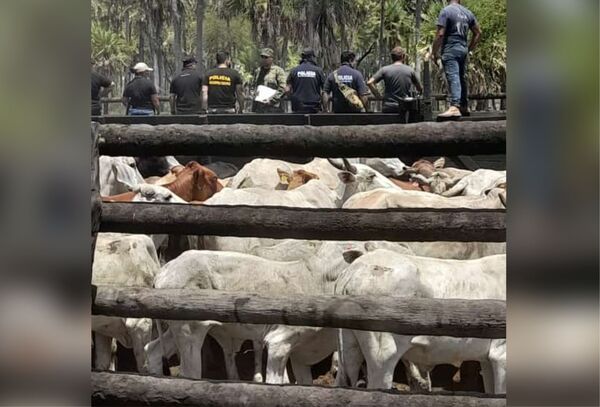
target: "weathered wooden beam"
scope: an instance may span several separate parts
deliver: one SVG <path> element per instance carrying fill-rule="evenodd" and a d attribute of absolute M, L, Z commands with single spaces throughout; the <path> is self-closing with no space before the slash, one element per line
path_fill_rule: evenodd
<path fill-rule="evenodd" d="M 352 407 L 384 407 L 389 406 L 422 407 L 436 406 L 441 407 L 500 407 L 506 405 L 506 399 L 482 395 L 445 393 L 444 395 L 404 394 L 394 391 L 356 389 L 314 386 L 286 385 L 272 385 L 247 382 L 233 382 L 203 381 L 178 378 L 162 378 L 132 374 L 123 374 L 103 372 L 91 372 L 92 401 L 93 405 L 127 406 L 185 406 L 238 407 L 331 407 L 335 406 Z"/>
<path fill-rule="evenodd" d="M 99 315 L 140 318 L 144 317 L 169 320 L 213 320 L 224 322 L 259 324 L 278 324 L 302 326 L 313 326 L 389 332 L 410 335 L 433 335 L 461 337 L 506 338 L 506 306 L 504 301 L 492 300 L 458 300 L 372 296 L 288 295 L 282 296 L 264 295 L 252 293 L 191 289 L 171 289 L 123 288 L 111 286 L 98 286 L 92 313 Z"/>
<path fill-rule="evenodd" d="M 399 124 L 356 126 L 297 126 L 237 124 L 227 125 L 161 125 L 157 126 L 108 124 L 100 126 L 100 154 L 118 156 L 124 155 L 135 156 L 184 155 L 194 154 L 240 156 L 267 156 L 374 157 L 395 157 L 408 152 L 415 155 L 448 155 L 501 154 L 505 152 L 506 136 L 506 121 L 456 122 L 427 122 L 411 124 Z"/>
<path fill-rule="evenodd" d="M 199 115 L 171 115 L 149 116 L 124 116 L 120 115 L 100 116 L 94 116 L 93 120 L 103 124 L 121 124 L 130 125 L 134 124 L 161 125 L 181 124 L 198 125 L 218 125 L 241 124 L 298 126 L 305 125 L 320 126 L 378 125 L 403 123 L 403 120 L 399 114 L 380 113 L 332 114 L 327 113 L 313 114 L 284 114 L 221 114 Z M 461 118 L 460 121 L 493 121 L 506 120 L 506 114 L 495 112 L 472 112 L 471 116 Z"/>
<path fill-rule="evenodd" d="M 504 242 L 506 238 L 505 221 L 505 211 L 498 210 L 436 209 L 396 209 L 374 210 L 318 209 L 247 206 L 217 206 L 147 203 L 102 203 L 101 232 L 227 236 L 329 240 L 357 240 L 361 241 L 376 240 L 401 241 L 476 241 Z"/>

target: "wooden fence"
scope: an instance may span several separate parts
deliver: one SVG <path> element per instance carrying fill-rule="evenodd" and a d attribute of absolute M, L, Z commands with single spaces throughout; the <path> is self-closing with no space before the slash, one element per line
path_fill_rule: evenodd
<path fill-rule="evenodd" d="M 102 372 L 91 372 L 92 401 L 94 405 L 117 406 L 183 406 L 256 407 L 332 407 L 336 406 L 355 407 L 385 407 L 390 406 L 423 407 L 437 406 L 442 407 L 501 407 L 506 405 L 506 399 L 497 396 L 491 397 L 487 395 L 462 393 L 452 393 L 425 395 L 421 394 L 400 394 L 394 391 L 376 391 L 360 389 L 334 388 L 315 386 L 267 385 L 249 382 L 230 382 L 200 381 L 184 379 L 147 377 L 133 374 L 121 374 Z"/>
<path fill-rule="evenodd" d="M 93 148 L 92 183 L 92 232 L 94 237 L 100 231 L 147 233 L 206 234 L 212 235 L 334 239 L 426 241 L 502 241 L 505 237 L 504 211 L 407 209 L 378 211 L 316 210 L 289 208 L 230 206 L 226 208 L 189 205 L 133 203 L 129 204 L 99 203 L 98 154 L 121 155 L 212 154 L 248 156 L 256 154 L 285 155 L 373 156 L 392 157 L 405 150 L 451 155 L 462 149 L 474 154 L 492 154 L 505 149 L 506 122 L 458 122 L 404 125 L 348 127 L 224 126 L 160 126 L 92 125 Z M 412 334 L 441 335 L 494 338 L 505 337 L 505 301 L 473 301 L 360 297 L 290 296 L 284 298 L 241 292 L 230 293 L 181 290 L 162 290 L 109 287 L 93 287 L 93 314 L 174 319 L 208 319 L 227 322 L 324 326 Z M 136 405 L 276 405 L 312 406 L 331 405 L 403 405 L 494 406 L 505 405 L 504 399 L 471 396 L 399 395 L 392 392 L 257 385 L 248 383 L 218 383 L 100 373 L 92 373 L 93 400 L 97 403 Z"/>

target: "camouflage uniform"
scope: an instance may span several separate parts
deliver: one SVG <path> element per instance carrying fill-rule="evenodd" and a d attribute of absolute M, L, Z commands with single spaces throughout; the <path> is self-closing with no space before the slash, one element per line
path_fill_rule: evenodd
<path fill-rule="evenodd" d="M 283 108 L 281 103 L 281 99 L 285 91 L 286 81 L 286 76 L 285 71 L 280 67 L 273 64 L 259 83 L 259 79 L 263 68 L 260 67 L 255 71 L 252 86 L 255 91 L 259 85 L 265 86 L 277 90 L 276 94 L 273 97 L 270 104 L 261 103 L 254 101 L 252 108 L 253 112 L 262 113 L 283 113 Z M 272 55 L 272 50 L 266 49 L 262 51 L 266 51 Z"/>

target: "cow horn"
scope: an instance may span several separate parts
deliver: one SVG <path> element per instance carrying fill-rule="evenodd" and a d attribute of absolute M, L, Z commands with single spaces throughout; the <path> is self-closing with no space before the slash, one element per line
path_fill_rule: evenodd
<path fill-rule="evenodd" d="M 344 165 L 345 166 L 347 171 L 351 173 L 356 175 L 357 174 L 357 170 L 355 166 L 351 164 L 350 163 L 346 158 L 342 158 Z"/>
<path fill-rule="evenodd" d="M 346 169 L 343 165 L 337 162 L 330 158 L 327 158 L 327 161 L 333 166 L 337 169 L 343 171 L 347 170 Z"/>

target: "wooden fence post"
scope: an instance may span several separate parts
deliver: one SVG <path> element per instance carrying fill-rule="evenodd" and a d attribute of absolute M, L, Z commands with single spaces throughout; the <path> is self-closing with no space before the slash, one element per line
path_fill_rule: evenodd
<path fill-rule="evenodd" d="M 432 120 L 432 99 L 431 82 L 431 78 L 430 63 L 428 59 L 423 62 L 423 112 L 424 120 L 428 121 Z"/>

